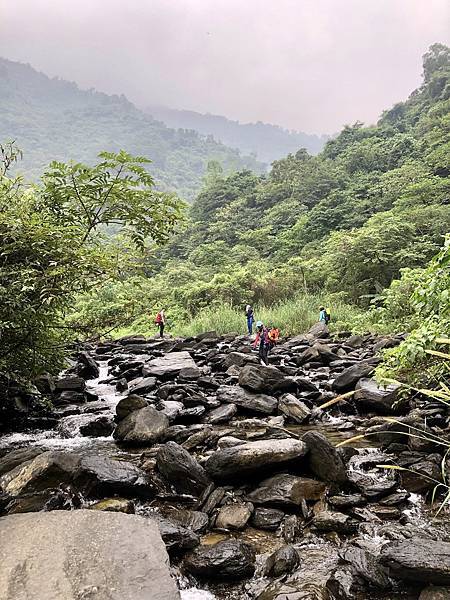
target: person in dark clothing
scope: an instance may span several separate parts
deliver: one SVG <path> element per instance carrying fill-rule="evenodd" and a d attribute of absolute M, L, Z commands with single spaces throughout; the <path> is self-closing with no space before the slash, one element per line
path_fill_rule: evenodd
<path fill-rule="evenodd" d="M 260 320 L 256 324 L 256 337 L 252 347 L 258 348 L 258 352 L 260 360 L 262 365 L 268 365 L 268 356 L 271 345 L 269 339 L 268 334 L 268 330 Z"/>
<path fill-rule="evenodd" d="M 247 321 L 248 334 L 252 336 L 253 330 L 254 315 L 252 306 L 248 304 L 247 303 L 245 310 L 246 317 Z"/>

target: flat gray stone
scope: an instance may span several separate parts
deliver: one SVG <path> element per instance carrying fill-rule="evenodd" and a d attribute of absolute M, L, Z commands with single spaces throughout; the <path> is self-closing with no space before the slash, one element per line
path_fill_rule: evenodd
<path fill-rule="evenodd" d="M 2 541 L 0 549 L 0 599 L 5 600 L 78 600 L 85 599 L 112 600 L 179 600 L 179 595 L 175 583 L 170 576 L 167 553 L 156 525 L 152 520 L 134 515 L 90 510 L 75 510 L 32 513 L 6 516 L 0 519 L 0 537 Z"/>

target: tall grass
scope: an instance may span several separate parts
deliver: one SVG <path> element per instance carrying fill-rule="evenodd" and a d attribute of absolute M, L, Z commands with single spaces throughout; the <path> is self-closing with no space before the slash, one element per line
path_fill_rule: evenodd
<path fill-rule="evenodd" d="M 272 325 L 280 328 L 282 335 L 293 335 L 307 331 L 318 320 L 319 308 L 322 304 L 330 308 L 332 319 L 330 326 L 335 329 L 349 328 L 354 318 L 362 312 L 355 307 L 345 303 L 336 297 L 301 294 L 291 299 L 269 306 L 258 306 L 254 307 L 255 320 L 261 320 L 267 325 Z M 246 321 L 244 311 L 226 304 L 222 304 L 203 310 L 188 322 L 180 323 L 173 327 L 173 334 L 184 336 L 192 336 L 205 331 L 215 330 L 218 334 L 234 333 L 246 333 Z"/>
<path fill-rule="evenodd" d="M 357 318 L 361 319 L 364 313 L 355 306 L 345 303 L 338 295 L 299 294 L 293 298 L 268 306 L 258 306 L 254 307 L 255 320 L 261 320 L 267 325 L 277 326 L 281 332 L 282 336 L 290 336 L 305 332 L 319 319 L 319 306 L 323 305 L 330 309 L 332 320 L 329 327 L 333 330 L 352 329 L 352 324 Z M 230 333 L 243 334 L 247 333 L 246 320 L 243 307 L 239 309 L 228 304 L 222 303 L 204 309 L 190 319 L 176 320 L 171 318 L 169 306 L 167 311 L 168 319 L 167 333 L 177 336 L 190 337 L 206 331 L 216 331 L 219 335 Z M 147 315 L 137 318 L 129 327 L 118 329 L 112 334 L 116 337 L 133 334 L 141 334 L 147 336 L 156 336 L 157 330 L 151 318 Z"/>

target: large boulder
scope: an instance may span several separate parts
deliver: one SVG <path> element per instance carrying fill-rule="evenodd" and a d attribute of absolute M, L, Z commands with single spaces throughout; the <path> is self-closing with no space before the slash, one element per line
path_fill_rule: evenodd
<path fill-rule="evenodd" d="M 96 361 L 86 352 L 79 352 L 78 357 L 77 374 L 81 377 L 86 380 L 98 378 L 100 373 L 98 365 Z"/>
<path fill-rule="evenodd" d="M 348 478 L 345 464 L 341 456 L 324 435 L 316 431 L 309 431 L 302 438 L 308 449 L 308 462 L 312 472 L 323 481 L 331 483 L 343 484 L 347 483 Z"/>
<path fill-rule="evenodd" d="M 258 505 L 271 506 L 278 506 L 287 508 L 300 506 L 303 500 L 310 501 L 319 500 L 324 494 L 326 487 L 323 483 L 308 478 L 300 477 L 288 474 L 278 474 L 261 482 L 259 486 L 247 496 L 251 502 Z"/>
<path fill-rule="evenodd" d="M 253 393 L 246 390 L 239 386 L 227 386 L 223 385 L 217 391 L 217 397 L 220 402 L 223 402 L 237 405 L 249 411 L 271 414 L 275 412 L 279 403 L 274 397 L 263 394 Z"/>
<path fill-rule="evenodd" d="M 120 421 L 113 434 L 114 438 L 119 441 L 132 444 L 153 444 L 160 441 L 169 425 L 169 421 L 166 415 L 158 411 L 150 406 L 134 411 L 127 415 L 124 419 Z"/>
<path fill-rule="evenodd" d="M 311 410 L 301 401 L 297 399 L 294 395 L 290 394 L 284 394 L 280 399 L 278 404 L 278 408 L 280 412 L 287 416 L 288 418 L 297 423 L 304 423 L 310 418 L 311 414 Z"/>
<path fill-rule="evenodd" d="M 327 325 L 322 321 L 320 321 L 313 325 L 308 332 L 308 337 L 317 339 L 321 339 L 328 338 L 329 336 L 329 330 Z"/>
<path fill-rule="evenodd" d="M 394 412 L 393 405 L 398 396 L 399 385 L 392 384 L 385 386 L 380 386 L 373 378 L 361 378 L 356 385 L 356 391 L 353 397 L 355 403 L 369 410 L 372 410 L 380 414 L 390 414 Z"/>
<path fill-rule="evenodd" d="M 79 467 L 77 472 L 74 477 L 74 482 L 77 488 L 81 489 L 87 494 L 100 497 L 116 494 L 128 496 L 133 496 L 152 497 L 154 494 L 154 489 L 150 485 L 145 472 L 129 462 L 122 460 L 115 460 L 103 455 L 91 454 L 81 456 Z"/>
<path fill-rule="evenodd" d="M 173 352 L 151 360 L 144 365 L 143 372 L 144 377 L 156 377 L 166 379 L 174 378 L 183 369 L 196 367 L 195 362 L 187 351 L 183 351 L 179 352 Z"/>
<path fill-rule="evenodd" d="M 55 381 L 55 389 L 57 392 L 68 391 L 83 392 L 86 387 L 85 381 L 82 377 L 69 375 L 68 376 L 64 376 Z"/>
<path fill-rule="evenodd" d="M 32 460 L 44 451 L 40 448 L 36 447 L 26 447 L 24 448 L 16 449 L 9 452 L 5 455 L 0 458 L 0 476 L 10 471 L 16 467 Z"/>
<path fill-rule="evenodd" d="M 450 542 L 436 541 L 418 538 L 391 542 L 382 548 L 380 560 L 381 564 L 388 568 L 389 575 L 404 581 L 422 583 L 432 583 L 436 585 L 443 585 L 450 584 Z"/>
<path fill-rule="evenodd" d="M 192 553 L 185 558 L 184 565 L 185 569 L 190 573 L 196 576 L 221 579 L 227 580 L 232 579 L 241 579 L 252 576 L 255 570 L 255 552 L 249 545 L 237 540 L 230 539 L 211 545 L 199 546 Z"/>
<path fill-rule="evenodd" d="M 8 516 L 0 519 L 0 562 L 0 597 L 4 600 L 78 600 L 82 598 L 95 598 L 100 600 L 179 600 L 179 595 L 175 583 L 170 576 L 167 554 L 156 525 L 149 519 L 127 514 L 89 510 L 32 513 Z"/>
<path fill-rule="evenodd" d="M 250 391 L 269 394 L 282 391 L 287 392 L 296 391 L 297 385 L 293 379 L 288 377 L 277 368 L 272 366 L 252 365 L 247 365 L 242 368 L 239 377 L 239 384 Z"/>
<path fill-rule="evenodd" d="M 206 462 L 205 466 L 206 470 L 214 480 L 223 480 L 237 478 L 249 474 L 263 471 L 275 466 L 280 467 L 288 465 L 303 458 L 307 451 L 306 445 L 302 441 L 291 439 L 270 439 L 260 441 L 250 442 L 237 446 L 216 451 Z"/>
<path fill-rule="evenodd" d="M 118 401 L 116 408 L 116 414 L 119 421 L 123 419 L 127 416 L 132 412 L 146 407 L 148 405 L 145 399 L 140 396 L 134 395 L 130 395 Z"/>
<path fill-rule="evenodd" d="M 49 488 L 56 488 L 61 484 L 67 484 L 71 482 L 78 472 L 80 465 L 80 456 L 76 454 L 58 451 L 48 451 L 39 455 L 32 460 L 19 465 L 12 470 L 5 474 L 0 479 L 0 487 L 2 491 L 13 497 L 25 494 L 31 494 L 38 493 Z"/>
<path fill-rule="evenodd" d="M 362 361 L 343 370 L 335 379 L 332 388 L 339 393 L 341 393 L 353 390 L 360 379 L 368 377 L 373 373 L 374 365 L 367 361 Z"/>
<path fill-rule="evenodd" d="M 156 458 L 158 469 L 165 478 L 179 492 L 200 496 L 205 489 L 210 483 L 210 479 L 201 465 L 183 447 L 172 441 L 169 441 L 160 448 Z"/>
<path fill-rule="evenodd" d="M 107 416 L 101 416 L 81 426 L 80 427 L 80 433 L 82 436 L 95 437 L 107 437 L 111 435 L 115 427 L 113 420 Z"/>

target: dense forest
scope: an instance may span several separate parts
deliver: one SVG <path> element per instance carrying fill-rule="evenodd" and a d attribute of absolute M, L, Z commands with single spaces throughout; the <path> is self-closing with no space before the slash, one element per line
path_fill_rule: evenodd
<path fill-rule="evenodd" d="M 320 152 L 329 137 L 324 135 L 320 136 L 296 131 L 290 131 L 278 126 L 261 122 L 251 123 L 241 123 L 219 115 L 203 114 L 193 111 L 171 109 L 166 107 L 156 106 L 147 107 L 147 112 L 170 127 L 183 129 L 194 130 L 206 135 L 211 135 L 217 140 L 231 147 L 235 147 L 245 154 L 252 154 L 265 163 L 270 163 L 302 148 L 314 155 Z"/>
<path fill-rule="evenodd" d="M 111 96 L 92 90 L 80 90 L 76 84 L 57 78 L 51 79 L 27 65 L 0 58 L 0 97 L 2 116 L 0 123 L 0 140 L 14 139 L 25 152 L 19 170 L 34 181 L 39 178 L 47 164 L 53 160 L 75 160 L 92 164 L 100 151 L 117 151 L 124 148 L 153 159 L 150 170 L 161 189 L 174 191 L 187 200 L 192 198 L 198 190 L 209 159 L 219 161 L 227 172 L 245 168 L 261 172 L 266 168 L 250 156 L 241 156 L 239 152 L 196 132 L 171 129 L 138 109 L 123 96 Z"/>
<path fill-rule="evenodd" d="M 189 323 L 192 331 L 209 324 L 224 331 L 239 324 L 239 312 L 247 301 L 261 306 L 260 313 L 277 320 L 287 334 L 299 329 L 300 303 L 303 306 L 309 293 L 309 319 L 313 319 L 319 302 L 327 301 L 340 326 L 399 330 L 410 329 L 418 323 L 414 315 L 426 311 L 432 295 L 415 304 L 411 294 L 427 276 L 426 266 L 441 249 L 446 235 L 450 231 L 449 172 L 449 49 L 437 43 L 424 55 L 423 85 L 412 93 L 408 100 L 384 112 L 375 126 L 364 126 L 358 122 L 346 128 L 316 157 L 310 156 L 304 149 L 273 163 L 270 174 L 259 175 L 247 170 L 228 175 L 221 172 L 219 165 L 210 165 L 202 190 L 195 200 L 189 213 L 190 217 L 166 247 L 146 258 L 145 276 L 136 275 L 106 285 L 96 296 L 80 300 L 76 319 L 93 322 L 99 317 L 105 327 L 120 318 L 134 330 L 151 329 L 151 314 L 161 304 L 168 308 L 175 326 Z M 448 280 L 441 279 L 440 305 L 437 329 L 442 329 L 442 320 L 448 324 Z M 268 307 L 278 307 L 268 313 L 263 312 Z"/>

